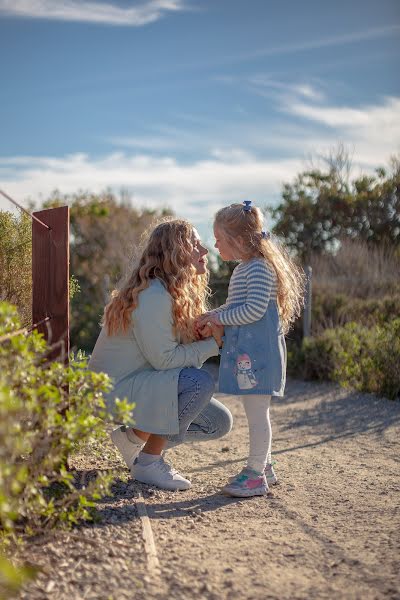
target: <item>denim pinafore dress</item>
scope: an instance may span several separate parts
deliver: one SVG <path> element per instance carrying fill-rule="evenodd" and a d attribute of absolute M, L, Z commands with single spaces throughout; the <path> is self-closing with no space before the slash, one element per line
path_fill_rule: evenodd
<path fill-rule="evenodd" d="M 265 313 L 261 319 L 249 324 L 237 326 L 225 326 L 225 339 L 222 347 L 219 374 L 219 392 L 234 395 L 260 395 L 283 396 L 286 382 L 286 364 L 287 358 L 285 338 L 281 328 L 277 303 L 276 299 L 270 299 Z M 232 303 L 228 308 L 235 307 Z"/>

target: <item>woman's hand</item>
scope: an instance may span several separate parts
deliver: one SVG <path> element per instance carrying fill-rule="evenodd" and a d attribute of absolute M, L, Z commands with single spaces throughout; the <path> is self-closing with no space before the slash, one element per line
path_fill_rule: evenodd
<path fill-rule="evenodd" d="M 219 348 L 221 348 L 223 344 L 224 328 L 224 326 L 220 324 L 216 324 L 211 322 L 211 325 L 209 326 L 211 329 L 212 336 L 213 336 Z"/>
<path fill-rule="evenodd" d="M 198 329 L 198 333 L 203 340 L 212 336 L 215 340 L 218 346 L 221 347 L 223 342 L 222 338 L 224 334 L 224 325 L 217 325 L 213 322 L 209 321 L 202 327 Z"/>

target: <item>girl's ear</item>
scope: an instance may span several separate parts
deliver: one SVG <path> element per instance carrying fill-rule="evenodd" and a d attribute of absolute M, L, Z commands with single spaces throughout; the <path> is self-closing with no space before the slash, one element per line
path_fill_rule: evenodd
<path fill-rule="evenodd" d="M 236 239 L 236 241 L 241 250 L 244 250 L 245 245 L 244 240 L 245 239 L 241 236 L 238 236 Z"/>

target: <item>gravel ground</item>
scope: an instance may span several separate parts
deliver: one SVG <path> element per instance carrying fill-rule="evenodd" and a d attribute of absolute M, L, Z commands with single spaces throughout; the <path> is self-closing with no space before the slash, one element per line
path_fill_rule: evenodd
<path fill-rule="evenodd" d="M 286 398 L 275 401 L 272 406 L 273 450 L 279 481 L 268 496 L 249 499 L 233 499 L 219 494 L 220 487 L 244 465 L 247 449 L 247 428 L 243 408 L 235 397 L 220 397 L 231 409 L 235 419 L 234 430 L 224 439 L 209 443 L 185 445 L 168 452 L 167 459 L 193 480 L 192 490 L 174 493 L 150 489 L 133 482 L 111 451 L 104 459 L 85 456 L 77 457 L 74 467 L 90 475 L 90 469 L 119 468 L 112 496 L 99 502 L 100 523 L 75 528 L 71 533 L 59 533 L 31 542 L 22 555 L 25 560 L 42 566 L 42 573 L 19 596 L 25 600 L 56 598 L 104 600 L 137 599 L 218 600 L 285 599 L 400 599 L 399 553 L 400 547 L 400 403 L 351 392 L 332 385 L 291 381 L 288 386 Z M 160 563 L 159 570 L 148 570 L 141 525 L 135 503 L 137 490 L 143 492 Z"/>

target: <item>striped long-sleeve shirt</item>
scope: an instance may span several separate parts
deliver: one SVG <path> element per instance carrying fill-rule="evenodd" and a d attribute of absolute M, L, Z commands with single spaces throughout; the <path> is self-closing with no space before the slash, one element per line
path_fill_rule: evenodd
<path fill-rule="evenodd" d="M 255 258 L 248 261 L 240 263 L 234 270 L 229 284 L 227 302 L 212 312 L 217 313 L 220 321 L 223 325 L 243 325 L 257 321 L 261 319 L 265 313 L 270 299 L 276 299 L 277 289 L 277 280 L 275 272 L 265 259 L 259 258 Z"/>

